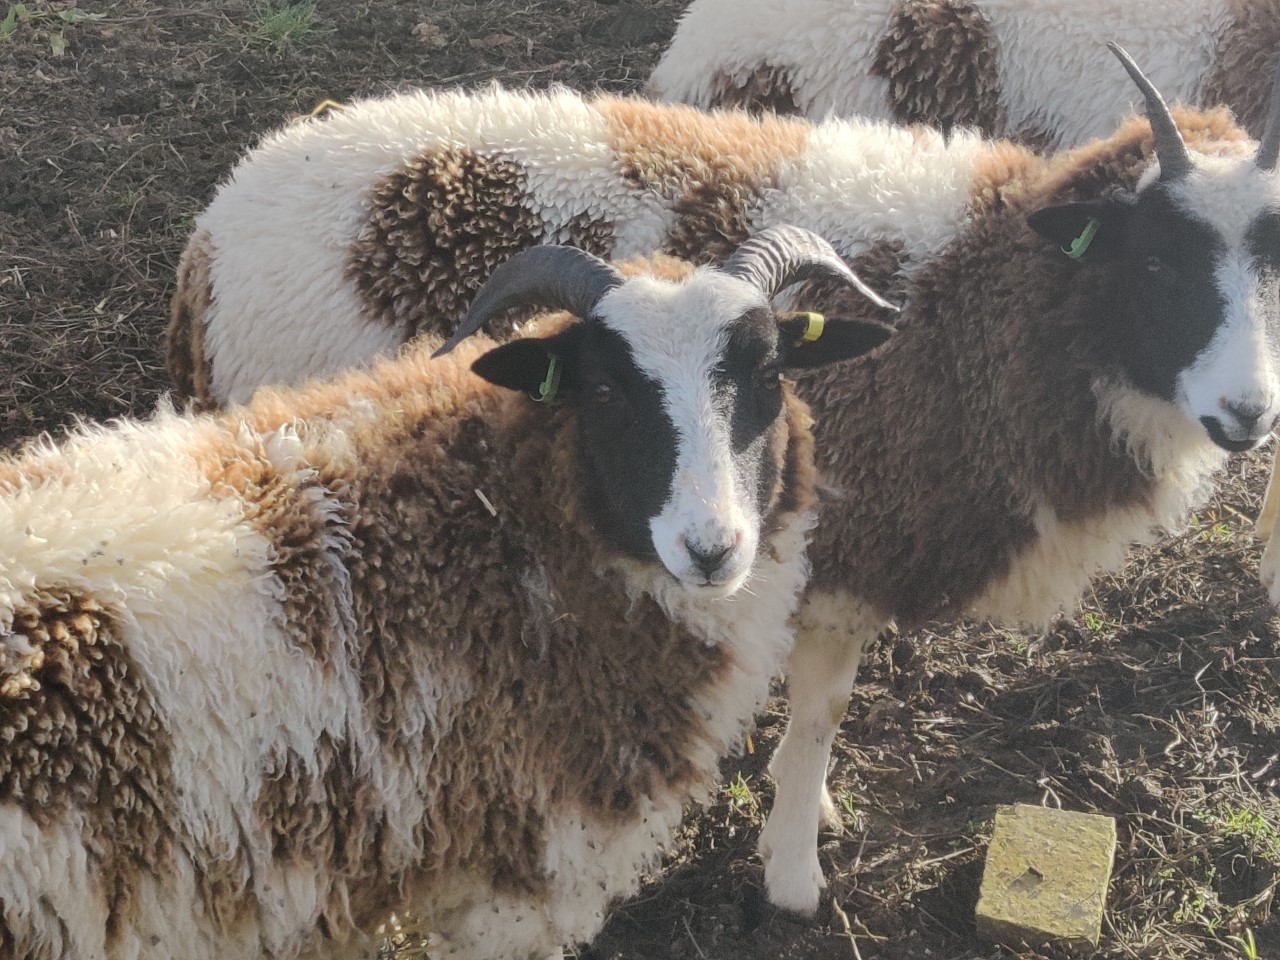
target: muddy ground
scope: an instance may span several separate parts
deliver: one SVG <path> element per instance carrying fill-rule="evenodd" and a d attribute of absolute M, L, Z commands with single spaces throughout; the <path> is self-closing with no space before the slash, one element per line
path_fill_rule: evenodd
<path fill-rule="evenodd" d="M 1280 638 L 1256 576 L 1259 551 L 1249 528 L 1265 481 L 1265 457 L 1236 458 L 1218 496 L 1181 537 L 1135 553 L 1123 573 L 1100 581 L 1077 616 L 1036 637 L 956 625 L 884 640 L 870 657 L 837 746 L 832 783 L 848 814 L 844 834 L 822 833 L 821 856 L 831 886 L 816 919 L 797 919 L 770 911 L 761 894 L 762 871 L 752 852 L 772 791 L 763 767 L 786 717 L 782 698 L 762 717 L 754 754 L 725 764 L 730 786 L 711 810 L 689 822 L 672 860 L 635 900 L 620 907 L 587 955 L 605 960 L 717 960 L 1056 957 L 1054 950 L 1014 952 L 985 946 L 974 937 L 973 910 L 994 808 L 1017 801 L 1105 813 L 1118 819 L 1119 844 L 1099 958 L 1239 957 L 1280 955 L 1280 915 L 1273 908 L 1280 867 Z M 682 3 L 573 0 L 322 0 L 300 16 L 252 2 L 85 2 L 81 4 L 30 2 L 0 22 L 0 447 L 79 418 L 145 413 L 165 391 L 162 334 L 175 264 L 192 219 L 240 152 L 265 131 L 329 98 L 337 100 L 419 84 L 567 85 L 625 91 L 639 87 L 668 39 Z"/>

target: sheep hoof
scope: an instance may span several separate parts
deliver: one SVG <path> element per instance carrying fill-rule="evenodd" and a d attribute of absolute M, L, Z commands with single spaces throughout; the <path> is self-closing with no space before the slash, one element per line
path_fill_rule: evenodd
<path fill-rule="evenodd" d="M 798 855 L 792 850 L 781 852 L 769 858 L 764 869 L 768 901 L 777 908 L 811 918 L 817 911 L 821 891 L 825 885 L 816 850 L 810 847 Z"/>
<path fill-rule="evenodd" d="M 825 884 L 817 854 L 816 845 L 812 840 L 805 842 L 775 842 L 775 835 L 781 832 L 775 825 L 775 818 L 771 818 L 762 832 L 757 849 L 765 865 L 765 884 L 769 902 L 775 907 L 808 917 L 813 916 L 817 909 L 820 893 Z"/>

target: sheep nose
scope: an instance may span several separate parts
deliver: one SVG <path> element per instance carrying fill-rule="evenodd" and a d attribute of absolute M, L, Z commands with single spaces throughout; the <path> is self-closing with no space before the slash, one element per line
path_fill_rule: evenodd
<path fill-rule="evenodd" d="M 686 542 L 686 549 L 696 568 L 705 576 L 710 579 L 719 568 L 734 546 L 733 542 L 708 546 L 694 544 Z"/>
<path fill-rule="evenodd" d="M 1244 431 L 1251 432 L 1259 420 L 1267 410 L 1267 405 L 1259 402 L 1241 401 L 1226 401 L 1222 403 L 1222 408 L 1237 420 Z"/>

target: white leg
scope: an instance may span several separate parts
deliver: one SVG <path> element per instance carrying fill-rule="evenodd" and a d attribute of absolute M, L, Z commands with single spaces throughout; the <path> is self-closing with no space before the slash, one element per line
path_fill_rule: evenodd
<path fill-rule="evenodd" d="M 1263 587 L 1267 590 L 1270 601 L 1274 607 L 1280 608 L 1280 537 L 1268 541 L 1260 562 L 1260 577 Z"/>
<path fill-rule="evenodd" d="M 1280 447 L 1276 447 L 1272 468 L 1261 509 L 1255 525 L 1255 537 L 1265 542 L 1269 541 L 1275 529 L 1277 521 L 1280 517 L 1280 481 L 1278 477 L 1280 473 Z"/>
<path fill-rule="evenodd" d="M 792 718 L 769 766 L 777 785 L 774 805 L 760 839 L 759 850 L 764 861 L 767 896 L 774 905 L 804 914 L 814 913 L 824 883 L 816 851 L 819 817 L 840 819 L 825 783 L 830 748 L 845 712 L 863 651 L 885 624 L 861 603 L 833 594 L 809 594 L 797 615 L 796 643 L 788 666 L 788 698 Z"/>

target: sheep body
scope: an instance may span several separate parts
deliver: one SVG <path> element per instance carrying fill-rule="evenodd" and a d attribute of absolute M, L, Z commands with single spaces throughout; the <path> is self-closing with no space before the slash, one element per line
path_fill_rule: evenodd
<path fill-rule="evenodd" d="M 586 98 L 565 90 L 531 94 L 492 89 L 478 93 L 415 92 L 356 103 L 324 120 L 293 123 L 267 138 L 241 161 L 200 216 L 184 257 L 169 335 L 169 361 L 179 393 L 208 405 L 245 401 L 262 383 L 294 383 L 369 360 L 420 332 L 451 332 L 484 277 L 517 250 L 539 243 L 572 243 L 604 256 L 626 258 L 660 249 L 697 264 L 725 256 L 731 248 L 764 227 L 787 222 L 816 231 L 852 257 L 882 240 L 904 243 L 906 271 L 948 242 L 966 216 L 974 168 L 999 154 L 974 135 L 952 137 L 840 121 L 816 127 L 794 120 L 709 119 L 690 108 L 657 106 L 617 97 Z M 732 212 L 734 223 L 714 224 L 721 212 Z"/>
<path fill-rule="evenodd" d="M 1112 83 L 1113 65 L 1104 45 L 1109 39 L 1123 43 L 1166 97 L 1197 105 L 1229 104 L 1255 136 L 1259 135 L 1280 39 L 1280 5 L 1274 0 L 1181 0 L 1172 3 L 1080 2 L 1000 0 L 814 0 L 784 4 L 768 0 L 694 0 L 682 18 L 672 41 L 650 79 L 647 90 L 658 99 L 696 105 L 765 107 L 818 119 L 858 115 L 945 127 L 974 126 L 989 135 L 1014 137 L 1045 145 L 1073 145 L 1106 134 L 1141 101 L 1133 91 Z"/>
<path fill-rule="evenodd" d="M 441 939 L 442 955 L 526 958 L 592 936 L 609 902 L 629 892 L 678 824 L 684 803 L 705 800 L 721 756 L 742 738 L 789 646 L 788 618 L 807 571 L 802 552 L 812 504 L 807 412 L 787 395 L 777 431 L 787 502 L 765 518 L 755 588 L 729 604 L 694 596 L 661 567 L 606 549 L 581 512 L 573 415 L 482 383 L 465 371 L 485 345 L 478 339 L 431 363 L 425 350 L 298 391 L 264 390 L 252 405 L 213 419 L 162 412 L 150 423 L 83 428 L 63 444 L 42 443 L 0 464 L 0 953 L 16 958 L 361 956 L 386 910 L 414 910 Z"/>

